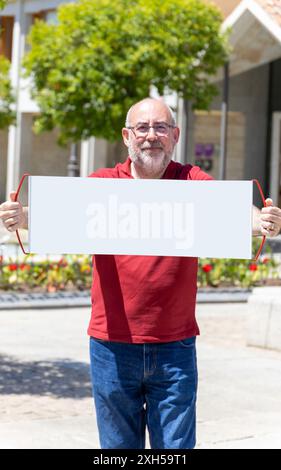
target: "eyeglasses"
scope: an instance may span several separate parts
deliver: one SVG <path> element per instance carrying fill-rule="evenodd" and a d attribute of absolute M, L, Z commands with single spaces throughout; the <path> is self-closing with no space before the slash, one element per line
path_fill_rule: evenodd
<path fill-rule="evenodd" d="M 159 136 L 167 136 L 170 128 L 175 128 L 175 126 L 167 124 L 168 123 L 161 123 L 150 126 L 147 124 L 138 124 L 135 126 L 129 126 L 126 128 L 132 130 L 136 138 L 143 138 L 147 136 L 149 132 L 150 128 L 153 128 L 156 135 Z"/>

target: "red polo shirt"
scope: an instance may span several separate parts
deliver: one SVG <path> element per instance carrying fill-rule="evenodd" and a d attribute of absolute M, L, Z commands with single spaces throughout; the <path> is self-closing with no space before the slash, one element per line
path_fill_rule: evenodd
<path fill-rule="evenodd" d="M 198 259 L 194 257 L 142 256 L 121 255 L 93 255 L 92 311 L 88 334 L 99 339 L 130 343 L 161 342 L 175 341 L 194 336 L 199 334 L 199 329 L 195 317 L 195 309 L 197 286 L 197 271 Z M 163 175 L 163 179 L 209 180 L 214 179 L 196 166 L 186 165 L 171 161 Z M 132 178 L 130 171 L 130 157 L 123 164 L 119 163 L 113 168 L 99 169 L 89 177 L 110 178 Z"/>

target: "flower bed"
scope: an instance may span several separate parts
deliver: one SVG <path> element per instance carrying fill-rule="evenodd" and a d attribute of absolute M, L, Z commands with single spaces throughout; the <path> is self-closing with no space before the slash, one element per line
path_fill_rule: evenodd
<path fill-rule="evenodd" d="M 249 287 L 265 285 L 281 285 L 280 270 L 280 265 L 274 257 L 270 246 L 266 245 L 265 253 L 256 261 L 251 260 L 231 259 L 199 259 L 198 282 L 198 287 L 228 287 L 228 286 L 249 288 Z M 260 242 L 259 238 L 253 238 L 253 245 L 252 247 L 253 253 L 256 253 Z"/>
<path fill-rule="evenodd" d="M 257 262 L 242 260 L 208 259 L 200 259 L 199 263 L 198 278 L 198 287 L 225 287 L 232 286 L 249 288 L 247 287 L 266 285 L 281 285 L 281 280 L 278 273 L 278 263 L 271 257 L 266 256 Z"/>
<path fill-rule="evenodd" d="M 0 291 L 35 292 L 51 292 L 73 290 L 90 290 L 92 279 L 92 257 L 85 255 L 68 255 L 52 259 L 48 258 L 40 259 L 32 254 L 25 257 L 7 258 L 0 256 Z M 212 288 L 225 287 L 249 287 L 261 285 L 281 285 L 281 281 L 279 273 L 280 269 L 279 264 L 273 257 L 269 245 L 266 252 L 256 263 L 250 260 L 216 259 L 199 259 L 198 282 L 198 287 L 208 287 Z M 252 251 L 256 252 L 258 241 L 254 238 Z"/>
<path fill-rule="evenodd" d="M 38 261 L 34 255 L 27 255 L 24 261 L 20 260 L 7 260 L 0 256 L 0 289 L 4 291 L 10 290 L 22 292 L 33 291 L 55 292 L 59 290 L 86 290 L 90 289 L 92 276 L 91 257 L 82 255 L 68 255 L 56 260 L 47 259 Z"/>

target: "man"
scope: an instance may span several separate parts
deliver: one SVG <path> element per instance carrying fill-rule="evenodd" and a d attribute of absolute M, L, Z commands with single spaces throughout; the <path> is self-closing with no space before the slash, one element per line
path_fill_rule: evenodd
<path fill-rule="evenodd" d="M 92 315 L 89 327 L 92 383 L 100 438 L 101 448 L 126 448 L 143 449 L 145 445 L 145 429 L 147 425 L 152 449 L 192 449 L 195 445 L 197 374 L 195 339 L 199 332 L 195 317 L 197 258 L 187 257 L 131 256 L 96 255 L 93 260 Z M 179 129 L 175 124 L 171 111 L 162 101 L 148 98 L 134 105 L 128 112 L 126 126 L 122 131 L 123 139 L 129 150 L 129 157 L 124 164 L 117 164 L 115 168 L 99 170 L 89 176 L 103 178 L 155 178 L 187 180 L 208 180 L 212 178 L 197 167 L 182 165 L 171 160 L 174 148 L 179 138 Z M 281 226 L 281 209 L 272 206 L 272 201 L 267 199 L 268 206 L 260 211 L 254 208 L 253 235 L 277 236 Z M 0 205 L 0 216 L 8 230 L 12 231 L 20 227 L 27 227 L 27 208 L 23 208 L 19 202 L 12 202 L 16 193 L 12 192 L 10 201 Z"/>

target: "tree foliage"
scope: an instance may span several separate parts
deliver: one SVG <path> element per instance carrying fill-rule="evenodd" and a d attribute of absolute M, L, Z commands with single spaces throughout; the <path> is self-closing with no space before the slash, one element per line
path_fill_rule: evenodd
<path fill-rule="evenodd" d="M 15 119 L 15 113 L 11 110 L 11 106 L 14 101 L 9 75 L 9 70 L 10 64 L 8 60 L 4 57 L 0 55 L 0 129 L 3 129 L 14 123 Z M 0 0 L 0 11 L 6 4 L 6 0 Z"/>
<path fill-rule="evenodd" d="M 10 108 L 14 102 L 14 98 L 12 93 L 12 89 L 9 74 L 10 62 L 4 57 L 0 55 L 0 129 L 4 129 L 15 122 L 15 112 Z"/>
<path fill-rule="evenodd" d="M 35 124 L 35 130 L 39 131 L 52 129 L 58 126 L 61 143 L 85 139 L 93 135 L 112 140 L 118 138 L 125 119 L 126 112 L 133 103 L 149 95 L 151 85 L 155 86 L 161 96 L 165 92 L 175 91 L 182 97 L 192 100 L 196 108 L 207 108 L 216 91 L 215 87 L 209 83 L 209 77 L 226 61 L 227 51 L 226 38 L 220 31 L 222 17 L 216 7 L 208 5 L 199 0 L 117 0 L 80 0 L 79 2 L 62 5 L 58 11 L 58 24 L 49 24 L 39 21 L 33 26 L 29 39 L 31 49 L 24 61 L 27 75 L 31 75 L 33 83 L 33 96 L 40 106 L 41 114 Z"/>

